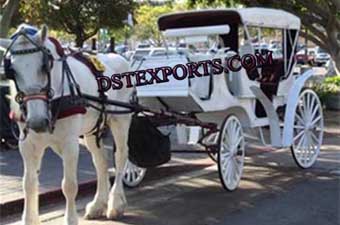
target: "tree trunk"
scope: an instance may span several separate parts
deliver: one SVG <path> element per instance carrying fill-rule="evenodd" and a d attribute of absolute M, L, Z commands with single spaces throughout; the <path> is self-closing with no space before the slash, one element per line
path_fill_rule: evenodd
<path fill-rule="evenodd" d="M 20 0 L 7 0 L 5 4 L 1 6 L 1 13 L 2 15 L 0 23 L 0 28 L 1 26 L 0 33 L 0 38 L 4 38 L 7 37 L 11 24 L 13 15 L 18 9 Z"/>
<path fill-rule="evenodd" d="M 335 68 L 335 74 L 339 76 L 340 76 L 340 51 L 336 56 L 332 57 L 334 60 L 335 66 L 334 70 Z"/>
<path fill-rule="evenodd" d="M 328 39 L 327 43 L 329 47 L 328 49 L 332 59 L 334 60 L 335 65 L 337 72 L 336 70 L 337 75 L 340 75 L 339 73 L 340 69 L 340 33 L 335 24 L 335 21 L 327 27 L 326 30 L 328 37 Z"/>
<path fill-rule="evenodd" d="M 77 35 L 75 40 L 76 44 L 77 49 L 78 48 L 82 48 L 83 46 L 84 41 L 83 38 Z"/>

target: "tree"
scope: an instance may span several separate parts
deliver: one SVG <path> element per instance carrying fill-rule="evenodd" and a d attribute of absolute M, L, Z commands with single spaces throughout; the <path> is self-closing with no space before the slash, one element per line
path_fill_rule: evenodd
<path fill-rule="evenodd" d="M 339 72 L 340 70 L 340 0 L 288 0 L 284 1 L 270 0 L 237 0 L 236 2 L 240 3 L 246 6 L 258 6 L 276 8 L 280 8 L 290 12 L 300 17 L 303 25 L 308 31 L 301 30 L 300 35 L 307 38 L 322 48 L 329 52 L 336 65 Z M 216 1 L 210 0 L 189 0 L 191 6 L 204 2 L 209 5 L 214 3 L 223 1 L 227 7 L 231 4 L 229 0 L 220 0 Z"/>
<path fill-rule="evenodd" d="M 12 23 L 13 15 L 17 12 L 19 5 L 20 0 L 10 0 L 4 1 L 6 0 L 2 0 L 0 1 L 1 5 L 0 14 L 1 14 L 0 23 L 0 38 L 5 38 L 7 35 Z"/>
<path fill-rule="evenodd" d="M 127 18 L 128 13 L 132 10 L 134 5 L 132 0 L 67 0 L 63 1 L 55 0 L 23 0 L 21 6 L 20 11 L 30 23 L 38 24 L 45 23 L 54 29 L 65 31 L 76 36 L 75 40 L 77 47 L 82 47 L 84 42 L 85 41 L 96 34 L 100 28 L 119 28 L 123 26 L 123 20 Z"/>
<path fill-rule="evenodd" d="M 135 14 L 136 16 L 135 18 L 137 22 L 137 24 L 134 28 L 136 36 L 140 39 L 143 40 L 147 40 L 153 42 L 151 43 L 158 46 L 162 44 L 161 35 L 158 29 L 157 22 L 158 17 L 163 14 L 168 13 L 172 11 L 172 7 L 169 5 L 158 6 L 142 5 L 137 9 Z"/>

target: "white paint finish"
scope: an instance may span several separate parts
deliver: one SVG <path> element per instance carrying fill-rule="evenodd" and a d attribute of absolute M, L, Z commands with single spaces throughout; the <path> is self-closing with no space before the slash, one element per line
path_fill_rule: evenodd
<path fill-rule="evenodd" d="M 282 139 L 283 137 L 282 143 L 283 147 L 288 147 L 292 145 L 293 137 L 293 130 L 295 111 L 299 99 L 299 95 L 306 81 L 312 76 L 313 76 L 313 73 L 310 69 L 296 79 L 293 85 L 290 89 L 288 94 L 287 99 L 286 111 L 284 119 L 284 125 L 283 134 Z"/>
<path fill-rule="evenodd" d="M 223 185 L 227 190 L 232 191 L 236 189 L 240 181 L 242 175 L 244 163 L 245 151 L 245 141 L 243 133 L 242 125 L 237 117 L 232 115 L 232 116 L 227 117 L 222 127 L 219 139 L 218 154 L 218 167 L 219 171 L 220 179 Z"/>
<path fill-rule="evenodd" d="M 277 9 L 262 8 L 258 7 L 254 7 L 252 8 L 242 8 L 237 10 L 242 18 L 243 23 L 249 26 L 270 27 L 270 28 L 293 29 L 299 30 L 301 25 L 300 18 L 290 13 L 283 10 Z"/>
<path fill-rule="evenodd" d="M 197 27 L 193 27 L 174 29 L 168 29 L 162 33 L 166 37 L 177 37 L 196 36 L 206 36 L 212 34 L 228 34 L 230 30 L 230 29 L 229 25 L 225 24 L 226 25 L 205 26 Z"/>
<path fill-rule="evenodd" d="M 149 97 L 160 96 L 158 97 L 167 96 L 188 96 L 189 90 L 188 92 L 189 84 L 188 79 L 180 80 L 175 79 L 173 76 L 168 76 L 169 82 L 157 83 L 155 82 L 151 85 L 140 86 L 136 87 L 137 91 L 137 95 L 140 97 Z M 182 55 L 174 55 L 176 56 L 152 57 L 145 57 L 145 58 L 140 67 L 138 62 L 133 65 L 136 65 L 130 69 L 133 70 L 143 70 L 154 69 L 160 67 L 168 66 L 172 68 L 178 64 L 185 64 L 188 60 Z M 150 81 L 151 75 L 146 72 L 145 78 Z M 157 75 L 159 77 L 163 80 L 162 71 L 159 71 Z M 178 76 L 181 76 L 181 69 L 178 69 Z M 135 80 L 135 78 L 132 79 Z"/>
<path fill-rule="evenodd" d="M 253 92 L 254 94 L 261 103 L 263 106 L 267 115 L 270 127 L 270 133 L 271 145 L 274 147 L 281 147 L 281 131 L 279 123 L 280 122 L 278 116 L 272 103 L 265 95 L 260 88 L 259 88 L 255 86 L 251 86 L 250 88 Z"/>
<path fill-rule="evenodd" d="M 323 117 L 322 106 L 315 92 L 311 90 L 307 89 L 300 94 L 298 104 L 295 110 L 294 124 L 293 129 L 294 129 L 293 136 L 294 136 L 292 145 L 291 149 L 295 160 L 298 165 L 303 168 L 308 168 L 312 166 L 315 162 L 319 154 L 323 138 L 323 132 L 324 126 Z"/>

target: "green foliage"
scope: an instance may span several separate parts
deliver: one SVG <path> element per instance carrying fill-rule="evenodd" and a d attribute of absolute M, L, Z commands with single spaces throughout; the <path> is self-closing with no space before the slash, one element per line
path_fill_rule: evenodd
<path fill-rule="evenodd" d="M 163 14 L 168 13 L 172 11 L 172 6 L 168 5 L 158 6 L 142 5 L 136 10 L 135 14 L 135 18 L 137 22 L 137 24 L 134 28 L 135 34 L 139 39 L 144 40 L 150 40 L 155 43 L 153 44 L 160 45 L 161 43 L 161 37 L 160 33 L 158 29 L 157 22 L 158 17 Z"/>
<path fill-rule="evenodd" d="M 110 37 L 115 37 L 115 40 L 117 43 L 122 42 L 128 39 L 132 34 L 132 28 L 130 26 L 126 25 L 124 26 L 119 28 L 113 29 L 109 29 L 109 31 L 108 33 Z"/>
<path fill-rule="evenodd" d="M 240 0 L 187 0 L 187 4 L 188 8 L 193 8 L 191 9 L 200 8 L 211 8 L 230 7 L 236 7 L 240 5 Z"/>
<path fill-rule="evenodd" d="M 340 94 L 340 76 L 335 76 L 331 77 L 326 77 L 322 83 L 318 85 L 314 85 L 313 89 L 314 89 L 319 96 L 320 100 L 324 102 L 324 101 L 328 96 L 333 95 Z"/>
<path fill-rule="evenodd" d="M 24 16 L 28 22 L 35 24 L 40 24 L 45 23 L 54 29 L 61 30 L 76 36 L 76 42 L 78 46 L 82 45 L 84 41 L 96 34 L 100 28 L 119 28 L 123 26 L 123 22 L 127 17 L 128 12 L 132 10 L 133 6 L 133 0 L 74 0 L 70 1 L 48 0 L 23 0 L 21 3 L 20 11 Z"/>
<path fill-rule="evenodd" d="M 334 84 L 339 87 L 340 87 L 340 76 L 334 76 L 330 77 L 327 77 L 324 81 L 325 84 Z"/>

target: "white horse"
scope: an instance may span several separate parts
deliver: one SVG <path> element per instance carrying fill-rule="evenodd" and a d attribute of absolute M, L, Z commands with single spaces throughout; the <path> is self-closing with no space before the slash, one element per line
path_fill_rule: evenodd
<path fill-rule="evenodd" d="M 77 167 L 79 151 L 79 136 L 84 135 L 86 145 L 92 156 L 97 175 L 97 189 L 94 199 L 86 207 L 85 219 L 94 219 L 105 215 L 109 219 L 116 219 L 122 215 L 127 204 L 124 192 L 122 179 L 128 154 L 127 140 L 131 117 L 131 114 L 115 115 L 108 115 L 107 124 L 110 128 L 115 139 L 117 149 L 115 155 L 116 173 L 115 182 L 110 191 L 107 159 L 104 153 L 103 144 L 97 147 L 95 136 L 89 132 L 94 128 L 100 112 L 88 107 L 85 114 L 76 114 L 56 121 L 53 133 L 47 131 L 50 112 L 47 106 L 47 102 L 42 93 L 36 93 L 47 85 L 47 76 L 42 68 L 43 64 L 43 51 L 34 51 L 23 54 L 10 54 L 11 65 L 15 72 L 15 78 L 18 88 L 25 94 L 26 116 L 25 122 L 20 122 L 20 136 L 19 147 L 24 163 L 23 187 L 25 200 L 22 220 L 24 225 L 39 225 L 38 184 L 38 176 L 42 157 L 46 147 L 50 147 L 63 159 L 64 176 L 62 182 L 62 190 L 66 200 L 66 207 L 64 225 L 73 225 L 78 224 L 78 218 L 75 200 L 78 188 L 77 179 Z M 41 30 L 31 38 L 37 45 L 48 49 L 53 57 L 53 65 L 50 72 L 51 86 L 55 93 L 53 99 L 59 97 L 63 88 L 65 95 L 70 95 L 66 77 L 62 85 L 62 63 L 59 58 L 55 44 L 49 40 L 47 27 L 43 26 Z M 96 79 L 87 66 L 70 56 L 66 59 L 76 81 L 80 85 L 81 92 L 89 95 L 98 96 L 98 89 Z M 127 72 L 129 68 L 127 61 L 119 55 L 114 54 L 98 55 L 98 57 L 105 67 L 105 75 Z M 124 88 L 118 90 L 111 90 L 107 92 L 108 98 L 128 102 L 133 90 Z M 9 52 L 36 48 L 37 47 L 23 36 L 19 36 L 11 47 Z M 6 39 L 0 39 L 0 47 L 7 49 L 12 40 Z M 24 127 L 28 128 L 26 139 L 23 131 Z M 107 109 L 117 110 L 113 105 Z"/>

